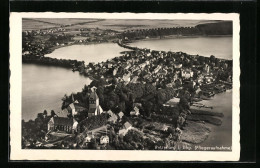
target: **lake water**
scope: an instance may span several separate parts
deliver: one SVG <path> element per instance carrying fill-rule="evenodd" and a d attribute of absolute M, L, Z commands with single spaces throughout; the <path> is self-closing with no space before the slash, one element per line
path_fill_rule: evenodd
<path fill-rule="evenodd" d="M 218 58 L 231 59 L 232 59 L 232 37 L 194 37 L 190 38 L 186 37 L 181 37 L 183 38 L 162 39 L 154 39 L 142 41 L 136 41 L 132 43 L 130 43 L 130 47 L 131 46 L 142 48 L 147 48 L 155 50 L 167 51 L 171 51 L 176 52 L 180 51 L 184 52 L 188 54 L 194 55 L 198 54 L 202 56 L 206 56 L 208 57 L 212 55 L 213 55 Z"/>
<path fill-rule="evenodd" d="M 81 75 L 77 72 L 73 72 L 69 69 L 59 67 L 49 66 L 36 65 L 32 64 L 23 64 L 22 67 L 22 117 L 26 122 L 30 119 L 35 119 L 38 113 L 42 112 L 46 109 L 50 114 L 50 110 L 59 111 L 61 110 L 61 105 L 62 101 L 61 100 L 65 93 L 70 94 L 74 92 L 82 91 L 81 90 L 85 84 L 89 84 L 90 80 Z"/>
<path fill-rule="evenodd" d="M 68 46 L 56 49 L 52 53 L 45 55 L 48 57 L 62 59 L 70 59 L 74 60 L 85 61 L 85 63 L 92 62 L 98 63 L 99 62 L 105 61 L 108 59 L 110 59 L 120 55 L 120 52 L 128 50 L 119 46 L 115 43 L 104 43 L 102 44 L 80 45 L 76 45 Z"/>
<path fill-rule="evenodd" d="M 69 69 L 59 67 L 49 66 L 36 65 L 32 64 L 23 64 L 22 71 L 22 118 L 26 121 L 30 119 L 35 119 L 38 113 L 42 112 L 46 109 L 50 114 L 50 110 L 59 111 L 62 103 L 61 99 L 65 94 L 70 94 L 74 92 L 82 91 L 81 90 L 85 84 L 90 84 L 91 80 L 81 75 L 77 72 L 73 72 Z M 92 62 L 99 62 L 119 56 L 121 51 L 126 51 L 126 49 L 120 47 L 115 43 L 106 43 L 102 44 L 80 45 L 75 45 L 59 48 L 54 51 L 46 56 L 54 58 L 63 59 L 74 59 L 82 61 L 82 59 L 85 63 Z"/>
<path fill-rule="evenodd" d="M 205 109 L 208 111 L 224 113 L 224 117 L 222 119 L 221 117 L 222 123 L 220 126 L 216 126 L 212 125 L 212 130 L 207 139 L 203 143 L 199 144 L 204 147 L 213 147 L 217 146 L 220 147 L 222 146 L 227 147 L 231 147 L 232 145 L 232 90 L 228 90 L 228 91 L 215 95 L 211 100 L 204 100 L 199 103 L 201 103 L 211 107 L 213 107 L 213 109 Z"/>
<path fill-rule="evenodd" d="M 82 87 L 90 82 L 88 78 L 80 76 L 78 72 L 72 72 L 71 70 L 63 68 L 50 66 L 45 66 L 29 64 L 23 64 L 22 77 L 22 118 L 26 120 L 33 119 L 37 116 L 37 113 L 41 112 L 45 109 L 49 111 L 52 110 L 60 110 L 61 104 L 61 99 L 65 93 L 69 94 L 72 92 L 76 92 L 81 91 Z M 182 51 L 191 54 L 198 54 L 207 56 L 214 55 L 217 57 L 223 58 L 232 59 L 232 37 L 198 37 L 196 38 L 163 39 L 156 40 L 138 41 L 130 44 L 133 46 L 137 46 L 143 48 L 149 48 L 157 50 L 174 51 Z M 126 49 L 120 47 L 114 43 L 105 43 L 103 44 L 81 45 L 75 45 L 59 48 L 46 56 L 54 58 L 71 59 L 83 60 L 85 63 L 92 62 L 98 62 L 105 61 L 114 57 L 119 56 L 121 51 L 126 51 Z"/>

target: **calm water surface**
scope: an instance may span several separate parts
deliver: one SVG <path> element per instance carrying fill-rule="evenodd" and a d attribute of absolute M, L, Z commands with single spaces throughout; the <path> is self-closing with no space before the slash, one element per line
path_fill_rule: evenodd
<path fill-rule="evenodd" d="M 232 90 L 229 90 L 226 92 L 215 95 L 211 100 L 204 100 L 199 103 L 201 103 L 214 108 L 212 110 L 208 109 L 207 110 L 207 111 L 218 112 L 223 113 L 225 117 L 221 118 L 222 122 L 222 125 L 218 126 L 216 126 L 212 125 L 212 130 L 207 140 L 200 144 L 201 146 L 208 147 L 217 146 L 221 147 L 222 145 L 225 147 L 231 147 L 232 145 Z"/>
<path fill-rule="evenodd" d="M 115 43 L 104 43 L 102 44 L 80 45 L 76 45 L 68 46 L 56 49 L 52 53 L 45 55 L 48 57 L 62 59 L 70 59 L 74 60 L 85 61 L 85 63 L 92 62 L 98 63 L 99 62 L 105 61 L 109 59 L 113 58 L 117 56 L 120 56 L 120 52 L 128 50 L 121 47 L 120 47 Z"/>
<path fill-rule="evenodd" d="M 157 39 L 142 41 L 137 41 L 129 44 L 132 46 L 143 48 L 147 48 L 155 50 L 168 51 L 178 52 L 179 51 L 185 52 L 185 53 L 194 55 L 198 54 L 200 55 L 209 57 L 209 56 L 213 55 L 218 58 L 231 59 L 232 59 L 232 37 L 192 37 L 194 38 L 186 37 L 182 38 L 164 39 Z"/>
<path fill-rule="evenodd" d="M 23 64 L 22 67 L 22 117 L 26 122 L 30 119 L 35 119 L 38 113 L 42 112 L 46 109 L 50 114 L 50 110 L 60 111 L 62 102 L 61 100 L 65 93 L 68 94 L 75 92 L 81 91 L 84 85 L 90 83 L 89 79 L 82 76 L 77 72 L 73 72 L 69 69 L 59 67 L 49 66 L 45 66 L 30 64 Z"/>
<path fill-rule="evenodd" d="M 37 113 L 42 112 L 45 108 L 49 113 L 51 109 L 59 111 L 62 103 L 61 99 L 66 92 L 68 94 L 80 91 L 85 84 L 89 84 L 90 80 L 82 76 L 80 76 L 78 72 L 73 72 L 69 69 L 50 66 L 44 66 L 29 64 L 23 64 L 22 77 L 22 118 L 26 120 L 33 119 L 37 116 Z M 214 55 L 221 58 L 232 59 L 232 37 L 198 37 L 196 38 L 163 39 L 159 40 L 139 41 L 130 44 L 133 46 L 137 46 L 143 48 L 149 48 L 157 50 L 174 51 L 182 51 L 191 54 L 198 54 L 206 56 Z M 55 58 L 83 60 L 85 63 L 92 62 L 98 62 L 105 61 L 114 57 L 119 56 L 121 51 L 126 51 L 126 49 L 120 47 L 114 43 L 106 43 L 102 44 L 82 45 L 74 45 L 60 48 L 45 56 Z M 232 100 L 228 97 L 219 100 L 219 101 L 223 100 L 224 102 Z M 219 110 L 223 112 L 222 108 L 224 109 L 229 107 L 221 106 Z M 223 120 L 223 126 L 227 129 Z M 225 119 L 229 116 L 225 116 Z M 217 136 L 213 138 L 217 139 Z"/>
<path fill-rule="evenodd" d="M 59 67 L 49 66 L 45 66 L 30 64 L 23 64 L 22 71 L 22 118 L 26 121 L 30 119 L 35 119 L 38 113 L 42 112 L 46 109 L 50 114 L 50 110 L 59 111 L 62 103 L 61 99 L 65 94 L 70 94 L 74 92 L 82 91 L 81 90 L 85 84 L 89 84 L 90 80 L 84 76 L 80 76 L 78 72 L 73 72 L 69 69 Z M 71 59 L 76 59 L 82 61 L 82 59 L 85 63 L 92 62 L 99 62 L 119 56 L 121 51 L 126 51 L 126 49 L 120 47 L 114 43 L 104 43 L 106 44 L 80 45 L 76 45 L 59 48 L 50 54 L 46 55 L 46 56 L 54 58 Z"/>

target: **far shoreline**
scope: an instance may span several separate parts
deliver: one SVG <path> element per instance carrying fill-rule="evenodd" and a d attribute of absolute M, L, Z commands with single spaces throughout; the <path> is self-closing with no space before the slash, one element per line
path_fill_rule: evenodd
<path fill-rule="evenodd" d="M 178 39 L 191 38 L 195 38 L 206 37 L 204 38 L 211 37 L 234 37 L 231 35 L 202 35 L 186 36 L 182 36 L 170 35 L 168 36 L 164 36 L 163 38 L 157 37 L 146 38 L 134 40 L 129 41 L 131 42 L 126 42 L 127 45 L 135 42 L 146 41 L 162 40 L 167 39 Z M 93 45 L 113 43 L 118 43 L 114 41 L 108 41 L 106 42 L 96 42 L 82 43 L 78 43 L 68 44 L 56 46 L 51 47 L 48 52 L 44 54 L 44 57 L 49 54 L 53 53 L 56 49 L 67 47 L 75 45 Z M 233 57 L 232 59 L 224 58 L 218 58 L 220 59 L 233 60 Z M 178 51 L 174 51 L 172 52 L 176 52 Z M 203 57 L 207 57 L 209 56 L 205 56 Z M 78 61 L 80 61 L 79 59 Z"/>
<path fill-rule="evenodd" d="M 127 42 L 130 44 L 134 42 L 141 41 L 147 41 L 156 40 L 171 39 L 178 39 L 189 38 L 193 38 L 206 37 L 204 38 L 209 37 L 233 37 L 233 35 L 186 35 L 188 36 L 183 35 L 177 36 L 179 35 L 169 35 L 167 36 L 163 36 L 162 38 L 160 37 L 153 37 L 145 38 L 141 39 L 131 40 L 131 42 Z"/>

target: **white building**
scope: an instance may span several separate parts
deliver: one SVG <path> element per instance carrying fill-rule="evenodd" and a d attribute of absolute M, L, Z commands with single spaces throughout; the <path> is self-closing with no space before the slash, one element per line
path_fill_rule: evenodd
<path fill-rule="evenodd" d="M 106 136 L 101 136 L 100 140 L 100 144 L 108 144 L 109 142 L 109 138 L 106 134 Z"/>
<path fill-rule="evenodd" d="M 132 129 L 132 125 L 128 122 L 126 122 L 123 126 L 123 128 L 119 130 L 119 135 L 121 135 L 125 136 L 127 132 L 131 129 Z"/>

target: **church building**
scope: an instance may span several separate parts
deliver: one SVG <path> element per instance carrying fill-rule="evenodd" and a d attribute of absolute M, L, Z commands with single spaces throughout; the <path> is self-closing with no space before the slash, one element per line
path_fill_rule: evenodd
<path fill-rule="evenodd" d="M 89 98 L 89 106 L 88 117 L 90 117 L 94 116 L 99 115 L 104 112 L 103 111 L 103 110 L 99 104 L 99 98 L 97 94 L 96 93 L 96 88 L 92 88 L 91 91 Z"/>
<path fill-rule="evenodd" d="M 77 132 L 77 127 L 78 123 L 75 119 L 71 118 L 63 117 L 52 117 L 48 123 L 48 131 L 61 131 L 71 134 L 69 133 L 73 133 Z"/>

